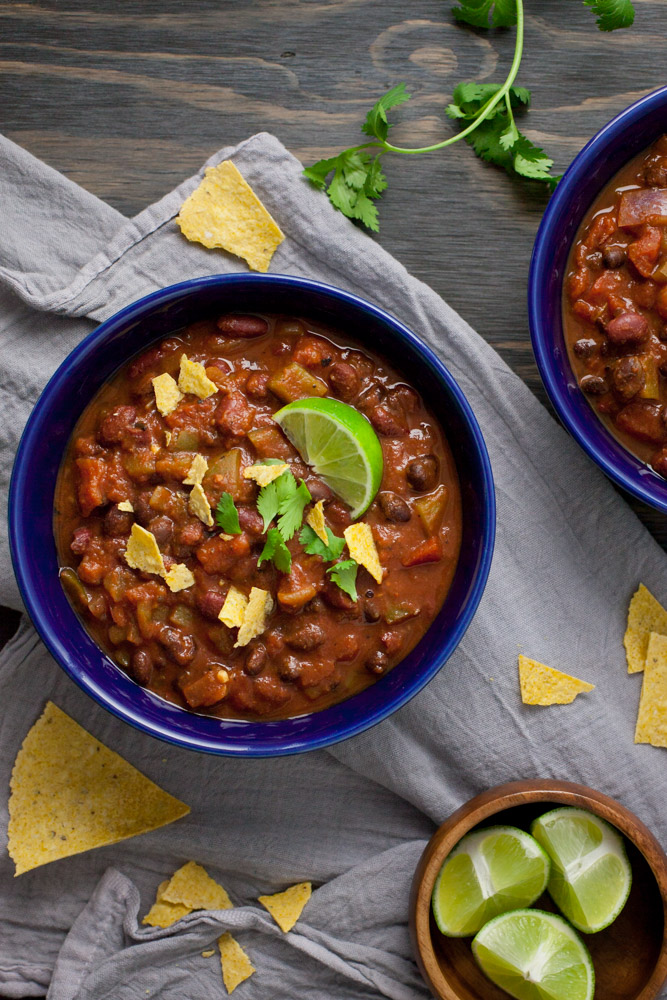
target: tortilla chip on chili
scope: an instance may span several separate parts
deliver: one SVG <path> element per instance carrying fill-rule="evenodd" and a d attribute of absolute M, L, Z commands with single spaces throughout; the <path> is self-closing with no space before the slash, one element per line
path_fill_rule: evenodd
<path fill-rule="evenodd" d="M 252 587 L 244 613 L 243 621 L 239 629 L 235 648 L 245 646 L 254 638 L 260 635 L 265 631 L 267 618 L 273 609 L 273 599 L 268 592 L 260 588 Z"/>
<path fill-rule="evenodd" d="M 357 563 L 366 568 L 371 575 L 378 583 L 382 582 L 384 572 L 382 568 L 370 525 L 364 522 L 357 522 L 344 529 L 343 533 L 351 556 Z"/>
<path fill-rule="evenodd" d="M 650 632 L 667 634 L 667 611 L 656 599 L 644 585 L 640 583 L 638 589 L 631 599 L 628 611 L 627 626 L 623 641 L 625 647 L 629 674 L 643 671 L 646 658 Z"/>
<path fill-rule="evenodd" d="M 227 993 L 231 994 L 238 985 L 247 979 L 256 971 L 248 956 L 231 934 L 227 931 L 218 940 L 223 980 Z"/>
<path fill-rule="evenodd" d="M 230 160 L 206 169 L 204 178 L 197 189 L 185 200 L 176 219 L 184 236 L 190 241 L 197 242 L 210 249 L 221 248 L 245 260 L 251 269 L 262 272 L 268 271 L 273 254 L 285 237 L 279 226 Z"/>
<path fill-rule="evenodd" d="M 276 479 L 280 477 L 289 467 L 287 463 L 276 463 L 278 464 L 267 465 L 257 464 L 245 467 L 242 474 L 244 479 L 250 479 L 254 481 L 261 487 L 267 486 Z"/>
<path fill-rule="evenodd" d="M 41 716 L 30 729 L 16 758 L 10 783 L 8 849 L 15 863 L 17 875 L 46 863 L 123 840 L 164 826 L 188 814 L 189 807 L 157 786 L 116 753 L 105 746 L 52 703 L 48 702 Z"/>
<path fill-rule="evenodd" d="M 218 616 L 219 620 L 230 628 L 237 627 L 241 627 L 248 603 L 248 598 L 237 588 L 231 584 L 223 605 Z"/>
<path fill-rule="evenodd" d="M 218 387 L 206 374 L 206 370 L 201 363 L 193 361 L 183 354 L 180 360 L 180 367 L 178 383 L 178 387 L 181 392 L 193 394 L 204 400 L 218 391 Z"/>
<path fill-rule="evenodd" d="M 142 923 L 156 927 L 165 928 L 170 926 L 185 916 L 192 912 L 192 908 L 179 903 L 176 904 L 168 902 L 163 899 L 162 894 L 169 884 L 169 880 L 165 880 L 159 886 L 156 895 L 156 899 L 149 911 L 143 919 Z"/>
<path fill-rule="evenodd" d="M 183 482 L 184 485 L 189 485 L 193 486 L 202 483 L 204 477 L 208 469 L 208 459 L 203 455 L 198 453 L 194 456 L 187 475 Z"/>
<path fill-rule="evenodd" d="M 193 487 L 190 493 L 188 503 L 188 507 L 191 513 L 198 517 L 208 528 L 214 526 L 214 521 L 210 505 L 201 484 L 197 483 Z"/>
<path fill-rule="evenodd" d="M 164 578 L 171 592 L 176 593 L 189 588 L 195 584 L 195 579 L 190 569 L 184 564 L 173 564 L 165 574 Z"/>
<path fill-rule="evenodd" d="M 320 539 L 328 546 L 329 544 L 324 514 L 324 504 L 321 499 L 313 507 L 306 517 L 306 522 Z"/>
<path fill-rule="evenodd" d="M 309 881 L 294 885 L 282 892 L 267 896 L 261 896 L 257 899 L 268 911 L 284 933 L 289 932 L 297 922 L 312 893 L 312 885 Z"/>
<path fill-rule="evenodd" d="M 136 523 L 133 523 L 124 555 L 126 562 L 131 568 L 163 576 L 166 572 L 162 556 L 155 537 L 152 533 Z"/>
<path fill-rule="evenodd" d="M 520 681 L 521 697 L 524 704 L 546 706 L 557 704 L 568 704 L 574 701 L 578 694 L 594 690 L 594 685 L 554 669 L 546 665 L 519 654 L 518 660 Z"/>
<path fill-rule="evenodd" d="M 167 373 L 163 373 L 153 378 L 152 383 L 154 391 L 157 409 L 163 417 L 169 415 L 176 407 L 183 397 L 183 395 L 173 377 Z"/>
<path fill-rule="evenodd" d="M 123 500 L 117 504 L 118 509 L 124 512 L 134 512 L 134 508 L 132 503 L 128 500 Z"/>
<path fill-rule="evenodd" d="M 233 905 L 225 889 L 209 876 L 205 869 L 194 861 L 190 861 L 177 870 L 161 893 L 161 900 L 174 904 L 184 905 L 192 910 L 197 909 L 216 910 L 233 908 Z"/>
<path fill-rule="evenodd" d="M 648 743 L 654 746 L 667 747 L 667 636 L 651 633 L 649 639 L 634 741 L 636 743 Z"/>

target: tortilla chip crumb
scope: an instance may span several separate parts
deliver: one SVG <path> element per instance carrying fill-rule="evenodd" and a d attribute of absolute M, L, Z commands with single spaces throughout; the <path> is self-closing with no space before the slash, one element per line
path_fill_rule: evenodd
<path fill-rule="evenodd" d="M 574 701 L 578 694 L 594 690 L 594 685 L 566 674 L 539 662 L 530 659 L 520 654 L 518 658 L 521 697 L 524 704 L 546 706 L 557 704 L 568 704 Z"/>
<path fill-rule="evenodd" d="M 157 409 L 164 416 L 168 416 L 176 407 L 183 397 L 183 395 L 173 377 L 167 373 L 164 373 L 152 379 Z"/>
<path fill-rule="evenodd" d="M 178 387 L 182 393 L 191 393 L 202 399 L 207 398 L 218 391 L 218 387 L 207 377 L 205 368 L 201 363 L 190 360 L 184 353 L 180 360 L 180 369 L 178 383 Z"/>
<path fill-rule="evenodd" d="M 165 574 L 164 578 L 171 592 L 176 593 L 191 587 L 195 584 L 195 579 L 189 568 L 184 564 L 173 564 Z"/>
<path fill-rule="evenodd" d="M 202 483 L 204 477 L 208 469 L 208 460 L 203 454 L 196 454 L 193 459 L 186 477 L 183 481 L 183 485 L 189 485 L 193 486 Z"/>
<path fill-rule="evenodd" d="M 651 633 L 649 639 L 634 741 L 636 743 L 648 743 L 657 747 L 667 747 L 667 636 Z"/>
<path fill-rule="evenodd" d="M 288 463 L 281 463 L 277 464 L 267 465 L 258 464 L 245 467 L 242 474 L 245 479 L 250 479 L 254 481 L 261 487 L 267 486 L 273 481 L 281 476 L 288 468 Z"/>
<path fill-rule="evenodd" d="M 161 893 L 160 900 L 175 904 L 180 904 L 193 910 L 198 909 L 217 910 L 234 908 L 226 890 L 209 876 L 205 869 L 194 861 L 190 861 L 177 870 Z"/>
<path fill-rule="evenodd" d="M 382 582 L 384 572 L 382 568 L 370 525 L 364 522 L 357 522 L 346 528 L 343 533 L 351 556 L 356 562 L 366 568 L 378 584 Z"/>
<path fill-rule="evenodd" d="M 172 433 L 170 430 L 166 430 L 165 433 L 165 447 L 169 447 L 172 437 Z"/>
<path fill-rule="evenodd" d="M 273 600 L 270 594 L 265 590 L 253 587 L 249 596 L 242 623 L 239 629 L 235 648 L 245 646 L 254 638 L 260 635 L 265 631 L 267 618 L 273 609 Z"/>
<path fill-rule="evenodd" d="M 215 949 L 209 949 L 211 950 L 206 950 L 201 953 L 202 957 L 204 958 L 208 958 L 212 957 L 215 953 Z"/>
<path fill-rule="evenodd" d="M 218 616 L 219 620 L 223 622 L 228 628 L 239 627 L 242 625 L 246 608 L 248 604 L 248 597 L 233 585 L 230 587 Z"/>
<path fill-rule="evenodd" d="M 252 965 L 248 956 L 231 934 L 227 932 L 218 938 L 218 943 L 220 954 L 223 981 L 228 994 L 231 994 L 238 985 L 250 977 L 256 970 Z"/>
<path fill-rule="evenodd" d="M 100 742 L 51 702 L 47 702 L 44 712 L 28 732 L 16 758 L 10 782 L 8 850 L 15 863 L 17 875 L 44 864 L 98 847 L 116 843 L 133 836 L 159 828 L 188 814 L 189 807 L 157 786 L 123 758 Z"/>
<path fill-rule="evenodd" d="M 192 909 L 181 904 L 173 904 L 160 900 L 158 892 L 158 898 L 142 921 L 143 924 L 163 928 L 169 927 L 193 911 Z"/>
<path fill-rule="evenodd" d="M 144 572 L 157 574 L 162 576 L 166 573 L 162 555 L 154 534 L 135 523 L 131 527 L 131 532 L 124 555 L 125 560 L 130 567 Z"/>
<path fill-rule="evenodd" d="M 118 503 L 118 509 L 124 512 L 134 512 L 134 508 L 132 503 L 128 500 L 124 500 Z"/>
<path fill-rule="evenodd" d="M 329 544 L 324 515 L 324 503 L 321 499 L 313 507 L 306 517 L 306 522 L 323 542 L 327 545 Z"/>
<path fill-rule="evenodd" d="M 231 161 L 225 161 L 217 166 L 207 168 L 199 186 L 184 202 L 176 219 L 184 236 L 190 241 L 197 242 L 210 249 L 221 248 L 245 260 L 251 269 L 262 272 L 268 271 L 273 254 L 285 237 L 279 226 Z"/>
<path fill-rule="evenodd" d="M 628 611 L 627 627 L 623 641 L 625 647 L 629 674 L 642 671 L 646 660 L 650 632 L 667 634 L 667 611 L 656 599 L 644 585 L 640 583 L 638 589 L 631 599 Z"/>
<path fill-rule="evenodd" d="M 312 893 L 312 885 L 309 881 L 294 885 L 282 892 L 267 896 L 261 896 L 257 899 L 268 911 L 284 933 L 289 932 L 297 922 Z"/>
<path fill-rule="evenodd" d="M 211 508 L 205 493 L 201 484 L 197 483 L 193 487 L 190 493 L 188 504 L 189 510 L 203 522 L 207 527 L 212 527 L 214 524 Z"/>

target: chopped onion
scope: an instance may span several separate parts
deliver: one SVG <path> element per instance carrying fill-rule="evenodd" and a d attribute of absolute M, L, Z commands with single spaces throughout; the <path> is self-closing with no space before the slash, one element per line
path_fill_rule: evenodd
<path fill-rule="evenodd" d="M 630 227 L 640 225 L 644 223 L 667 224 L 667 188 L 651 188 L 627 191 L 622 194 L 620 203 L 619 220 L 619 227 Z"/>

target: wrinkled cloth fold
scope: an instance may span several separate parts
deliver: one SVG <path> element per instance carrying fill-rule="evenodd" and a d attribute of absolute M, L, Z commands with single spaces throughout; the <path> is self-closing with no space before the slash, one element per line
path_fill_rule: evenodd
<path fill-rule="evenodd" d="M 496 483 L 498 530 L 493 567 L 478 613 L 454 656 L 425 690 L 386 722 L 328 751 L 266 761 L 226 760 L 188 753 L 134 731 L 91 703 L 56 666 L 27 622 L 0 656 L 0 784 L 7 789 L 13 760 L 27 730 L 49 697 L 112 748 L 193 808 L 190 815 L 172 826 L 27 873 L 14 881 L 6 850 L 7 799 L 0 800 L 0 997 L 48 996 L 54 1000 L 130 1000 L 139 996 L 196 1000 L 223 995 L 218 957 L 201 957 L 225 928 L 233 931 L 258 970 L 241 988 L 248 999 L 385 997 L 413 1000 L 427 995 L 414 964 L 407 929 L 409 887 L 420 853 L 436 825 L 472 795 L 499 782 L 534 776 L 578 780 L 618 798 L 642 818 L 664 844 L 667 839 L 665 751 L 632 744 L 641 677 L 627 675 L 622 644 L 626 605 L 639 580 L 665 601 L 664 555 L 621 498 L 489 346 L 429 288 L 412 277 L 375 242 L 335 211 L 301 176 L 301 166 L 273 136 L 262 134 L 212 156 L 207 166 L 231 157 L 287 234 L 272 263 L 271 271 L 311 277 L 345 288 L 389 310 L 419 334 L 444 360 L 472 404 L 489 448 Z M 0 490 L 5 498 L 14 451 L 31 407 L 57 364 L 97 323 L 139 297 L 170 283 L 205 274 L 245 270 L 241 261 L 185 242 L 173 220 L 183 200 L 197 186 L 203 170 L 130 221 L 12 144 L 0 139 L 0 348 L 4 373 L 0 387 Z M 236 909 L 192 915 L 163 932 L 141 925 L 159 882 L 189 858 L 199 861 L 227 887 Z M 596 689 L 567 707 L 538 708 L 521 705 L 516 671 L 519 651 L 595 683 Z M 309 878 L 317 887 L 295 931 L 284 937 L 257 902 L 257 896 Z M 0 601 L 20 607 L 4 534 L 0 541 Z"/>

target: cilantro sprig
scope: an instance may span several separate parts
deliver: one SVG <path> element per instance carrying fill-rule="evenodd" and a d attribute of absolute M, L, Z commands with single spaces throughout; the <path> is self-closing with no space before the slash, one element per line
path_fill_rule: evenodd
<path fill-rule="evenodd" d="M 310 493 L 304 481 L 297 485 L 296 479 L 288 469 L 279 477 L 260 490 L 257 502 L 257 508 L 264 521 L 264 531 L 267 531 L 272 521 L 278 516 L 277 527 L 284 541 L 288 541 L 292 538 L 302 521 L 304 508 L 311 499 Z"/>
<path fill-rule="evenodd" d="M 377 202 L 388 185 L 380 159 L 387 153 L 414 155 L 436 151 L 464 139 L 480 158 L 523 178 L 539 181 L 553 188 L 559 179 L 551 173 L 553 160 L 520 131 L 515 121 L 515 111 L 528 109 L 530 102 L 530 90 L 514 86 L 522 58 L 524 38 L 524 15 L 523 0 L 458 0 L 452 15 L 462 24 L 484 29 L 516 27 L 515 51 L 507 77 L 502 84 L 462 83 L 456 89 L 446 114 L 461 126 L 460 131 L 437 143 L 420 148 L 398 147 L 387 140 L 391 126 L 386 113 L 410 100 L 405 83 L 399 83 L 380 98 L 366 116 L 361 131 L 371 139 L 305 168 L 304 175 L 317 187 L 326 192 L 332 204 L 346 216 L 359 221 L 370 230 L 379 231 Z M 609 31 L 630 26 L 634 19 L 633 0 L 582 0 L 595 14 L 599 30 Z"/>
<path fill-rule="evenodd" d="M 332 531 L 325 525 L 325 530 L 329 540 L 327 545 L 322 540 L 309 525 L 305 525 L 302 529 L 299 536 L 299 540 L 307 554 L 318 555 L 322 557 L 325 561 L 332 561 L 340 557 L 346 543 L 344 538 L 334 535 Z"/>
<path fill-rule="evenodd" d="M 357 562 L 352 559 L 337 562 L 325 571 L 342 591 L 350 596 L 352 600 L 356 602 L 358 598 L 356 587 L 356 578 L 358 567 Z"/>
<path fill-rule="evenodd" d="M 272 528 L 268 530 L 266 542 L 262 551 L 258 559 L 258 566 L 265 561 L 272 560 L 277 569 L 284 573 L 289 573 L 291 570 L 291 554 L 280 532 L 277 528 Z"/>
<path fill-rule="evenodd" d="M 224 491 L 216 507 L 215 516 L 216 524 L 225 534 L 240 534 L 241 530 L 238 513 L 231 494 Z"/>

